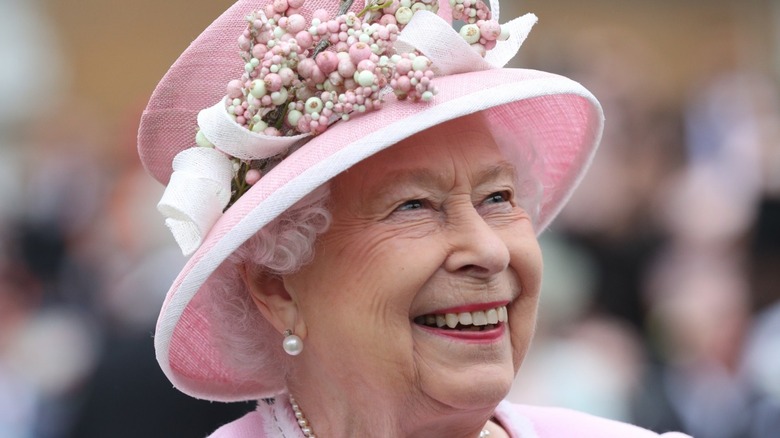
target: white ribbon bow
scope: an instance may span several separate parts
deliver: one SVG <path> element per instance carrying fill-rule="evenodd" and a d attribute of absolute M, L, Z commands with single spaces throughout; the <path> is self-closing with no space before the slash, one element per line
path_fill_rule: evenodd
<path fill-rule="evenodd" d="M 234 175 L 233 164 L 226 155 L 245 160 L 254 160 L 272 157 L 284 152 L 311 134 L 302 134 L 295 136 L 269 136 L 253 132 L 235 122 L 226 110 L 226 102 L 222 100 L 213 106 L 200 111 L 198 115 L 198 124 L 206 139 L 218 149 L 195 147 L 184 150 L 174 158 L 171 178 L 158 207 L 185 256 L 189 256 L 200 247 L 209 231 L 220 218 L 231 197 L 231 182 Z M 496 45 L 484 58 L 472 48 L 452 27 L 450 22 L 431 12 L 422 10 L 415 13 L 412 19 L 401 32 L 395 45 L 397 52 L 402 53 L 417 50 L 430 59 L 438 75 L 448 75 L 503 67 L 517 52 L 538 19 L 534 14 L 527 14 L 504 24 L 511 35 L 507 41 L 497 41 Z M 498 0 L 490 0 L 494 20 L 498 21 Z"/>
<path fill-rule="evenodd" d="M 226 101 L 222 100 L 213 106 L 200 111 L 197 118 L 199 126 L 206 139 L 220 150 L 231 156 L 247 161 L 268 158 L 284 152 L 297 142 L 311 135 L 307 133 L 294 136 L 270 136 L 253 132 L 238 124 L 227 111 Z"/>
<path fill-rule="evenodd" d="M 448 22 L 432 12 L 422 10 L 415 13 L 412 19 L 404 28 L 399 35 L 395 45 L 396 50 L 403 53 L 417 50 L 430 59 L 438 74 L 446 76 L 455 74 L 501 68 L 515 56 L 538 19 L 535 15 L 530 13 L 504 24 L 511 36 L 505 41 L 497 41 L 495 47 L 487 53 L 484 58 L 471 47 Z"/>
<path fill-rule="evenodd" d="M 194 147 L 182 151 L 173 159 L 173 172 L 168 185 L 157 207 L 161 214 L 166 218 L 165 222 L 185 256 L 191 255 L 202 243 L 209 231 L 220 217 L 231 196 L 231 181 L 233 177 L 233 163 L 221 152 L 212 148 Z"/>

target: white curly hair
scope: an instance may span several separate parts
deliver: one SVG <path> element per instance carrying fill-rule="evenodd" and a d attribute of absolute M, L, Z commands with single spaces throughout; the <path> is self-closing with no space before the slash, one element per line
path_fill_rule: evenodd
<path fill-rule="evenodd" d="M 257 278 L 258 274 L 284 275 L 296 272 L 314 257 L 314 246 L 317 236 L 328 229 L 332 218 L 327 208 L 330 186 L 326 184 L 309 194 L 270 223 L 249 239 L 224 262 L 212 280 L 216 285 L 209 304 L 214 311 L 215 318 L 212 327 L 213 342 L 225 351 L 224 357 L 230 361 L 229 365 L 244 379 L 250 380 L 252 376 L 261 375 L 262 369 L 267 374 L 269 367 L 277 368 L 285 372 L 289 358 L 281 349 L 281 337 L 274 328 L 260 313 L 253 301 L 245 278 Z M 258 336 L 258 333 L 274 333 L 274 336 Z M 240 270 L 246 270 L 245 276 Z"/>

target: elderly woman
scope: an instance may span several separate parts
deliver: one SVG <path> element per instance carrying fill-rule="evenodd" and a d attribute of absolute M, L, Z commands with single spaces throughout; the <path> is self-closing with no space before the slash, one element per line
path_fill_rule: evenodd
<path fill-rule="evenodd" d="M 563 410 L 515 406 L 504 401 L 533 336 L 543 263 L 536 237 L 558 211 L 584 172 L 601 135 L 603 116 L 597 100 L 579 84 L 550 73 L 501 67 L 514 55 L 536 20 L 532 14 L 498 25 L 498 5 L 469 0 L 397 0 L 364 2 L 316 0 L 239 1 L 204 31 L 163 78 L 144 114 L 139 136 L 140 153 L 148 170 L 168 187 L 158 207 L 185 254 L 193 254 L 169 292 L 160 315 L 155 340 L 160 366 L 176 387 L 191 396 L 216 401 L 258 400 L 257 410 L 213 433 L 215 437 L 627 437 L 651 437 L 657 434 L 628 425 Z"/>

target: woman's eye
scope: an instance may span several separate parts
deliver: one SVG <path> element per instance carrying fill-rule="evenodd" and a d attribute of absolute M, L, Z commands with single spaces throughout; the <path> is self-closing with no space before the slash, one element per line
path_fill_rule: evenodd
<path fill-rule="evenodd" d="M 395 210 L 399 211 L 406 211 L 417 210 L 423 208 L 424 204 L 422 200 L 414 199 L 416 200 L 410 200 L 403 203 Z"/>
<path fill-rule="evenodd" d="M 506 202 L 510 202 L 510 194 L 506 191 L 502 191 L 500 192 L 496 192 L 491 194 L 486 198 L 484 202 L 489 204 L 493 204 Z"/>

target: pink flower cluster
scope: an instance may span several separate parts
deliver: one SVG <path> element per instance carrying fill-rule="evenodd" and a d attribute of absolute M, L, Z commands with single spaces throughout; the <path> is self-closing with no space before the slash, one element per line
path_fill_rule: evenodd
<path fill-rule="evenodd" d="M 348 120 L 352 114 L 381 109 L 384 96 L 392 91 L 399 100 L 428 101 L 437 93 L 432 81 L 435 75 L 431 60 L 417 51 L 398 53 L 394 45 L 400 32 L 418 11 L 424 10 L 437 13 L 440 0 L 368 0 L 365 9 L 358 13 L 346 12 L 354 0 L 341 0 L 342 9 L 334 18 L 325 9 L 304 14 L 305 0 L 270 0 L 265 7 L 246 16 L 248 26 L 237 39 L 245 69 L 242 77 L 227 83 L 226 110 L 238 124 L 254 132 L 272 136 L 290 136 L 303 133 L 320 134 L 337 120 Z M 490 11 L 482 0 L 449 0 L 453 7 L 453 19 L 466 21 L 459 34 L 482 56 L 500 40 L 508 37 L 499 24 L 490 20 Z M 247 161 L 231 157 L 236 167 L 231 204 L 278 162 L 284 158 L 282 155 L 261 160 Z M 200 146 L 213 147 L 199 131 L 195 141 Z"/>
<path fill-rule="evenodd" d="M 449 0 L 452 11 L 452 15 L 453 19 L 463 21 L 467 23 L 473 24 L 480 20 L 491 20 L 491 12 L 482 0 Z"/>
<path fill-rule="evenodd" d="M 349 118 L 353 112 L 359 113 L 381 108 L 384 88 L 389 85 L 400 99 L 429 100 L 436 94 L 431 82 L 434 76 L 429 59 L 417 53 L 397 54 L 393 46 L 399 32 L 408 20 L 403 10 L 431 9 L 422 1 L 413 3 L 411 8 L 400 5 L 410 0 L 388 1 L 382 4 L 371 3 L 360 15 L 350 11 L 330 19 L 326 10 L 314 11 L 309 22 L 300 13 L 305 0 L 276 0 L 247 17 L 248 26 L 238 41 L 245 64 L 245 72 L 242 78 L 230 82 L 227 87 L 227 109 L 239 124 L 253 131 L 269 135 L 320 134 L 335 120 Z"/>

